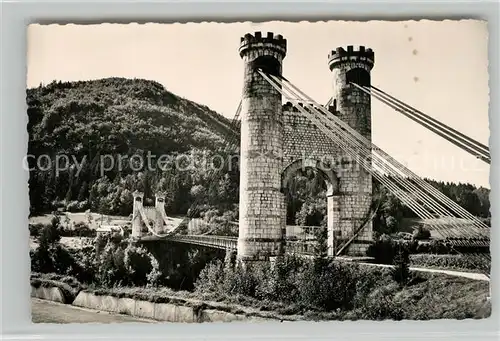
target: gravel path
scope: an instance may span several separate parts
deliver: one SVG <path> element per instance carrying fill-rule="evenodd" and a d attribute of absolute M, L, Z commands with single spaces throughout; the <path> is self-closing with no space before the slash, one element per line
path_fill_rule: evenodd
<path fill-rule="evenodd" d="M 472 279 L 477 280 L 490 281 L 489 277 L 484 274 L 480 273 L 468 272 L 452 270 L 438 269 L 428 268 L 414 267 L 410 267 L 410 270 L 415 271 L 426 272 L 441 273 L 453 276 L 463 277 Z M 381 267 L 394 267 L 391 265 L 381 264 L 365 263 L 358 263 L 365 265 Z"/>

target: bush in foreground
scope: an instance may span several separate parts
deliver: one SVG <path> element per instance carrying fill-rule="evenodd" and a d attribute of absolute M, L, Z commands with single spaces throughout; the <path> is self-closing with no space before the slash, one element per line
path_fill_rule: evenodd
<path fill-rule="evenodd" d="M 411 263 L 413 266 L 432 267 L 446 269 L 469 270 L 480 272 L 485 272 L 489 273 L 491 269 L 491 257 L 487 254 L 461 254 L 447 255 L 425 254 L 416 254 L 410 256 Z"/>
<path fill-rule="evenodd" d="M 291 256 L 277 258 L 273 265 L 269 263 L 255 264 L 244 268 L 240 263 L 233 267 L 226 265 L 220 261 L 209 264 L 201 273 L 195 287 L 198 293 L 211 293 L 221 296 L 233 296 L 242 295 L 264 301 L 272 301 L 290 304 L 307 309 L 322 311 L 332 311 L 336 309 L 347 309 L 352 307 L 358 290 L 358 286 L 363 283 L 358 276 L 362 274 L 364 276 L 369 274 L 359 271 L 359 267 L 353 264 L 343 264 L 339 262 L 323 259 L 309 260 Z M 380 276 L 381 272 L 375 271 L 376 275 Z"/>
<path fill-rule="evenodd" d="M 403 254 L 400 263 L 395 269 L 375 268 L 368 265 L 348 264 L 320 258 L 309 260 L 287 256 L 277 259 L 273 265 L 266 263 L 242 266 L 238 264 L 234 266 L 219 261 L 209 264 L 202 272 L 196 284 L 195 295 L 201 298 L 254 306 L 260 309 L 273 310 L 282 314 L 299 314 L 308 319 L 369 319 L 373 320 L 394 319 L 478 318 L 485 317 L 484 307 L 488 293 L 488 282 L 477 281 L 443 275 L 415 274 L 408 270 L 408 257 Z"/>

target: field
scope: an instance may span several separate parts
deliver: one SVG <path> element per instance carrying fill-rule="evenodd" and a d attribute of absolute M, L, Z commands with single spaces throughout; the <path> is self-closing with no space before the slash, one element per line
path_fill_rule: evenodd
<path fill-rule="evenodd" d="M 90 215 L 92 224 L 88 227 L 96 229 L 101 222 L 105 224 L 108 220 L 117 221 L 121 222 L 130 221 L 130 218 L 125 216 L 117 216 L 103 215 L 96 213 L 88 212 L 90 213 L 80 212 L 75 213 L 69 212 L 62 212 L 61 223 L 62 227 L 68 228 L 75 224 L 79 223 L 83 223 L 88 224 Z M 34 216 L 29 218 L 29 224 L 50 224 L 53 214 L 46 214 L 41 216 Z"/>

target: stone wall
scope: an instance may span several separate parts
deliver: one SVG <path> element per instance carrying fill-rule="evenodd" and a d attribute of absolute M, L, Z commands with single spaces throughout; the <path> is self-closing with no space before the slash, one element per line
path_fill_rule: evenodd
<path fill-rule="evenodd" d="M 360 160 L 345 152 L 332 139 L 327 136 L 297 109 L 290 102 L 282 107 L 284 125 L 283 143 L 284 169 L 286 173 L 288 165 L 295 163 L 299 160 L 310 160 L 307 164 L 324 172 L 333 172 L 326 177 L 333 184 L 327 194 L 328 230 L 328 243 L 330 256 L 335 252 L 334 245 L 350 239 L 358 228 L 365 223 L 370 211 L 372 196 L 372 182 L 371 175 L 362 168 Z M 373 51 L 360 47 L 357 51 L 350 47 L 346 50 L 340 48 L 329 55 L 329 63 L 333 78 L 333 95 L 335 105 L 329 107 L 330 113 L 341 119 L 363 136 L 371 141 L 371 116 L 370 97 L 349 83 L 353 81 L 362 85 L 369 85 L 370 79 L 369 73 L 373 66 L 374 58 Z M 347 253 L 351 255 L 363 254 L 372 240 L 372 226 L 369 222 L 348 249 Z M 369 153 L 369 149 L 365 149 L 360 154 Z M 310 161 L 316 162 L 316 166 L 312 165 Z M 368 158 L 367 165 L 371 164 Z"/>
<path fill-rule="evenodd" d="M 333 96 L 336 100 L 336 115 L 364 137 L 371 142 L 371 97 L 351 84 L 351 81 L 363 86 L 370 85 L 370 72 L 374 64 L 374 55 L 373 51 L 362 46 L 356 49 L 349 45 L 346 50 L 339 48 L 329 54 L 328 58 L 333 80 Z M 372 177 L 360 164 L 360 160 L 371 166 L 371 158 L 366 158 L 363 154 L 370 154 L 370 148 L 360 148 L 361 152 L 354 157 L 340 151 L 343 166 L 339 173 L 339 191 L 341 195 L 339 204 L 340 208 L 340 239 L 348 239 L 367 218 L 370 213 L 372 197 Z M 372 226 L 370 222 L 348 250 L 348 254 L 364 254 L 372 238 Z"/>
<path fill-rule="evenodd" d="M 245 321 L 249 322 L 271 320 L 300 320 L 304 317 L 295 315 L 285 316 L 281 316 L 271 312 L 259 312 L 252 310 L 246 311 L 244 307 L 239 308 L 239 312 L 232 312 L 225 306 L 221 303 L 213 303 L 214 307 L 200 301 L 186 300 L 185 305 L 178 303 L 158 303 L 122 297 L 121 298 L 107 295 L 97 295 L 83 291 L 81 291 L 73 302 L 73 305 L 85 308 L 127 315 L 159 321 L 187 323 L 218 322 Z M 173 299 L 179 301 L 178 297 Z M 217 309 L 218 305 L 222 309 Z"/>
<path fill-rule="evenodd" d="M 140 210 L 142 209 L 143 205 L 143 199 L 144 197 L 143 193 L 137 191 L 133 193 L 133 201 L 134 199 L 133 206 L 132 228 L 132 232 L 131 236 L 134 237 L 138 237 L 142 236 L 142 228 L 143 230 L 142 218 L 140 214 Z"/>
<path fill-rule="evenodd" d="M 243 260 L 250 260 L 266 259 L 281 252 L 283 231 L 285 227 L 284 206 L 284 197 L 280 190 L 281 186 L 280 170 L 282 169 L 283 124 L 281 112 L 281 94 L 258 73 L 257 68 L 267 69 L 265 73 L 280 74 L 282 61 L 286 54 L 286 40 L 281 36 L 270 33 L 265 36 L 258 32 L 253 35 L 248 34 L 241 39 L 240 54 L 244 62 L 244 79 L 241 114 L 240 179 L 240 197 L 238 257 Z"/>
<path fill-rule="evenodd" d="M 31 286 L 31 297 L 39 298 L 41 299 L 48 300 L 61 303 L 67 303 L 64 295 L 60 289 L 56 287 L 42 287 L 44 286 L 37 287 Z"/>
<path fill-rule="evenodd" d="M 258 32 L 242 36 L 239 52 L 244 62 L 244 78 L 241 115 L 240 176 L 240 197 L 238 257 L 245 260 L 267 259 L 280 253 L 286 225 L 286 208 L 283 190 L 297 165 L 318 168 L 326 174 L 328 190 L 328 239 L 330 254 L 334 253 L 333 243 L 348 240 L 365 221 L 370 213 L 372 192 L 371 175 L 360 166 L 359 162 L 346 153 L 308 119 L 289 103 L 282 107 L 281 94 L 258 73 L 258 68 L 271 75 L 282 75 L 282 62 L 286 54 L 286 41 L 282 36 L 269 33 L 265 36 Z M 331 115 L 335 115 L 371 141 L 371 119 L 370 96 L 355 88 L 350 82 L 366 85 L 370 85 L 370 72 L 374 62 L 374 52 L 361 46 L 357 51 L 350 46 L 346 50 L 339 48 L 329 54 L 329 64 L 333 77 L 335 106 L 330 107 Z M 363 253 L 372 238 L 372 227 L 369 223 L 348 250 L 349 254 Z"/>

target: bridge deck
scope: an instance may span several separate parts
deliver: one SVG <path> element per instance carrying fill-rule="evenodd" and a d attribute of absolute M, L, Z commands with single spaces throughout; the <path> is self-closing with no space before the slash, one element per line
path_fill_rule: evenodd
<path fill-rule="evenodd" d="M 176 235 L 165 237 L 157 237 L 148 235 L 137 239 L 143 242 L 164 241 L 172 241 L 190 244 L 197 245 L 226 250 L 237 251 L 238 237 L 226 236 L 202 235 Z M 297 254 L 303 256 L 314 256 L 314 246 L 311 244 L 306 244 L 299 241 L 285 241 L 286 252 L 292 254 Z M 338 258 L 346 261 L 365 262 L 369 262 L 373 261 L 373 257 L 353 257 L 343 256 Z"/>

